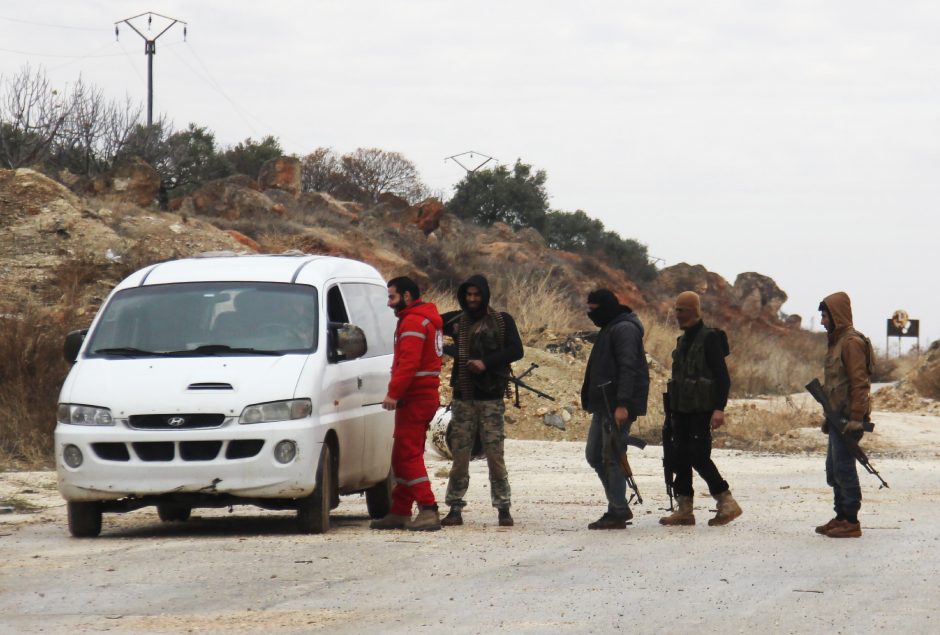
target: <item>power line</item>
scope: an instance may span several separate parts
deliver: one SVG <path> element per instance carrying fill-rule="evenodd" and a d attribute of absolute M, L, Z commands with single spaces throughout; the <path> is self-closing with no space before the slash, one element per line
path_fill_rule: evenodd
<path fill-rule="evenodd" d="M 0 51 L 17 54 L 38 57 L 46 57 L 57 58 L 76 59 L 95 58 L 116 57 L 122 54 L 108 54 L 96 55 L 92 54 L 103 49 L 105 47 L 101 47 L 88 54 L 78 55 L 67 55 L 59 54 L 39 53 L 27 51 L 22 51 L 3 48 L 0 48 Z"/>
<path fill-rule="evenodd" d="M 92 31 L 102 31 L 107 29 L 100 27 L 84 27 L 47 23 L 0 16 L 0 20 L 43 27 L 64 29 L 69 30 Z"/>

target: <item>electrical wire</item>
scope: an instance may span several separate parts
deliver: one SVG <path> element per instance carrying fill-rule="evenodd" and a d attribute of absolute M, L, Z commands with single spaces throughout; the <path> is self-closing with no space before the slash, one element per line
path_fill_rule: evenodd
<path fill-rule="evenodd" d="M 277 138 L 284 139 L 284 137 L 272 126 L 232 100 L 223 90 L 220 83 L 213 77 L 208 67 L 203 61 L 201 57 L 191 43 L 187 43 L 188 47 L 199 65 L 201 66 L 205 73 L 215 85 L 216 88 L 235 109 L 239 111 L 243 119 L 247 116 L 253 119 L 258 124 L 274 133 Z M 250 123 L 245 121 L 257 136 L 259 134 Z"/>
<path fill-rule="evenodd" d="M 191 65 L 180 55 L 174 51 L 174 55 L 180 60 L 183 65 L 199 79 L 221 95 L 233 108 L 243 121 L 251 130 L 254 135 L 259 135 L 258 131 L 247 118 L 246 113 L 249 117 L 251 115 L 245 111 L 228 96 L 218 83 L 210 76 L 205 75 L 201 73 Z"/>
<path fill-rule="evenodd" d="M 83 56 L 78 57 L 69 61 L 50 67 L 49 70 L 54 71 L 79 62 L 79 61 L 93 57 L 96 57 L 99 52 L 111 47 L 113 44 L 109 42 L 101 47 Z"/>
<path fill-rule="evenodd" d="M 111 57 L 116 57 L 122 54 L 110 54 L 94 55 L 90 53 L 81 55 L 67 55 L 57 54 L 39 53 L 27 51 L 22 51 L 4 48 L 0 48 L 0 51 L 4 52 L 37 57 L 63 58 L 72 59 L 100 58 Z M 102 50 L 101 48 L 94 50 Z"/>
<path fill-rule="evenodd" d="M 69 30 L 92 31 L 101 31 L 110 30 L 111 27 L 84 27 L 47 23 L 0 16 L 0 20 L 50 28 L 56 28 Z"/>

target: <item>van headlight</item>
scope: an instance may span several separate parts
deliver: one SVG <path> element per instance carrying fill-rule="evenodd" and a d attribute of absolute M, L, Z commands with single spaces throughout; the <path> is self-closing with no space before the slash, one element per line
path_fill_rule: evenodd
<path fill-rule="evenodd" d="M 239 419 L 240 424 L 250 424 L 301 419 L 308 417 L 312 411 L 312 403 L 310 399 L 296 399 L 249 405 L 243 411 Z"/>
<path fill-rule="evenodd" d="M 65 424 L 97 426 L 110 426 L 115 424 L 110 409 L 96 406 L 63 403 L 59 403 L 57 411 L 57 422 Z"/>

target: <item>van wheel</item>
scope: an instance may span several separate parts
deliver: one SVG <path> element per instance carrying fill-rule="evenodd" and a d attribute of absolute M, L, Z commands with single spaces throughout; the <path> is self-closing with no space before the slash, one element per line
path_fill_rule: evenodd
<path fill-rule="evenodd" d="M 384 518 L 389 513 L 391 506 L 391 494 L 393 486 L 393 476 L 391 470 L 385 479 L 365 491 L 367 508 L 370 517 L 374 519 Z"/>
<path fill-rule="evenodd" d="M 301 533 L 318 534 L 329 531 L 329 514 L 331 507 L 333 484 L 332 453 L 328 444 L 323 443 L 317 470 L 316 485 L 311 495 L 298 501 L 297 512 L 297 520 Z"/>
<path fill-rule="evenodd" d="M 168 503 L 162 503 L 157 505 L 157 512 L 161 521 L 166 522 L 181 522 L 186 521 L 190 518 L 192 509 L 187 506 L 179 505 Z"/>
<path fill-rule="evenodd" d="M 89 538 L 99 536 L 102 528 L 102 513 L 101 508 L 98 502 L 67 502 L 68 525 L 70 534 L 74 537 L 81 538 Z"/>

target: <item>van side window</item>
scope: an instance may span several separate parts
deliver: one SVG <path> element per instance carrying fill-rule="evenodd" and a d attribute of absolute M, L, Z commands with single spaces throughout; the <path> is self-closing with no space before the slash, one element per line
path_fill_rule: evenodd
<path fill-rule="evenodd" d="M 368 345 L 368 351 L 364 357 L 372 357 L 392 354 L 394 333 L 397 321 L 394 313 L 387 305 L 387 287 L 365 283 L 341 283 L 343 294 L 347 301 L 353 324 L 359 326 L 365 334 Z"/>
<path fill-rule="evenodd" d="M 346 308 L 339 286 L 332 286 L 327 293 L 327 314 L 329 322 L 346 323 L 350 322 Z"/>

